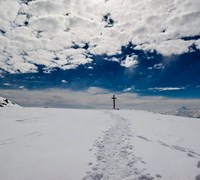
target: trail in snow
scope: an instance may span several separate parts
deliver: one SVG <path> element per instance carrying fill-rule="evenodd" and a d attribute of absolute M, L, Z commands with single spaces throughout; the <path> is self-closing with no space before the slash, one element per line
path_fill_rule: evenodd
<path fill-rule="evenodd" d="M 163 146 L 167 148 L 170 148 L 174 150 L 180 151 L 186 153 L 187 156 L 196 158 L 200 158 L 200 154 L 194 151 L 193 149 L 182 147 L 178 145 L 170 145 L 165 142 L 161 141 L 153 140 L 151 140 L 146 137 L 140 135 L 136 135 L 136 137 L 141 139 L 142 140 L 152 143 L 158 143 Z"/>
<path fill-rule="evenodd" d="M 139 180 L 141 179 L 146 180 L 150 180 L 155 179 L 150 174 L 146 173 L 146 169 L 139 169 L 135 166 L 141 163 L 145 163 L 141 157 L 136 157 L 134 154 L 134 147 L 129 140 L 134 136 L 130 129 L 129 120 L 123 118 L 116 115 L 111 112 L 105 112 L 109 114 L 114 121 L 114 124 L 104 133 L 103 137 L 99 137 L 99 139 L 95 141 L 94 147 L 96 148 L 96 154 L 97 162 L 95 165 L 91 162 L 87 165 L 91 165 L 91 171 L 88 171 L 86 176 L 82 179 L 87 180 L 117 180 Z"/>

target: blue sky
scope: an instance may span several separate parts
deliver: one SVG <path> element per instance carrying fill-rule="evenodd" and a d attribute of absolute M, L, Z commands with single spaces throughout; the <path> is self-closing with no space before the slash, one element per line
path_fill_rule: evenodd
<path fill-rule="evenodd" d="M 0 79 L 2 89 L 28 89 L 33 90 L 37 89 L 58 88 L 68 88 L 74 90 L 83 90 L 91 87 L 95 87 L 107 89 L 113 92 L 133 92 L 142 95 L 160 95 L 168 97 L 200 98 L 199 88 L 200 90 L 200 51 L 195 49 L 190 52 L 175 56 L 167 57 L 167 59 L 163 56 L 155 52 L 145 52 L 141 50 L 134 50 L 132 44 L 127 45 L 129 46 L 122 47 L 121 54 L 113 55 L 112 56 L 104 55 L 92 56 L 93 61 L 87 64 L 81 65 L 74 69 L 64 70 L 57 68 L 52 69 L 49 73 L 44 72 L 45 66 L 38 66 L 38 72 L 34 73 L 22 73 L 14 74 L 6 73 Z M 120 61 L 123 61 L 127 56 L 131 56 L 133 53 L 138 56 L 138 61 L 136 66 L 127 68 L 120 65 Z M 119 62 L 108 60 L 115 58 L 119 60 Z"/>
<path fill-rule="evenodd" d="M 96 1 L 88 0 L 77 1 L 59 0 L 55 2 L 39 0 L 33 1 L 13 1 L 9 0 L 4 2 L 0 2 L 1 7 L 0 18 L 1 22 L 0 29 L 0 95 L 8 97 L 12 90 L 12 97 L 15 101 L 18 90 L 25 92 L 46 92 L 53 89 L 58 93 L 58 90 L 72 92 L 90 92 L 91 88 L 98 89 L 98 92 L 105 92 L 109 95 L 114 93 L 121 94 L 131 94 L 135 97 L 157 98 L 187 100 L 191 99 L 195 101 L 200 98 L 200 33 L 199 29 L 200 25 L 200 10 L 199 12 L 200 3 L 192 0 L 186 0 L 179 2 L 179 0 L 157 1 L 149 0 L 148 2 L 144 0 L 140 1 L 121 0 L 117 3 L 113 0 L 106 1 L 100 0 Z M 65 107 L 79 107 L 76 103 L 69 105 Z M 31 105 L 27 102 L 22 102 L 26 105 Z"/>

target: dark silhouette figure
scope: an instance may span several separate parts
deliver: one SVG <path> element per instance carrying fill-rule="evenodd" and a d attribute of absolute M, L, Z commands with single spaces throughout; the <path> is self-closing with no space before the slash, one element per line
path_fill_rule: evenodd
<path fill-rule="evenodd" d="M 115 100 L 117 99 L 114 94 L 112 98 L 111 98 L 113 101 L 113 109 L 116 109 L 115 104 Z"/>

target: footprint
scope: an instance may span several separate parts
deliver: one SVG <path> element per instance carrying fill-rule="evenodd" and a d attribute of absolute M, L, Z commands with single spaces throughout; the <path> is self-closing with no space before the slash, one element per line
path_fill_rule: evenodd
<path fill-rule="evenodd" d="M 196 158 L 196 157 L 193 153 L 189 152 L 186 154 L 190 157 L 192 157 Z"/>
<path fill-rule="evenodd" d="M 197 163 L 197 168 L 200 168 L 200 159 Z"/>
<path fill-rule="evenodd" d="M 89 165 L 90 166 L 94 163 L 91 162 L 87 164 Z"/>
<path fill-rule="evenodd" d="M 195 178 L 195 180 L 200 180 L 200 174 L 198 174 Z"/>
<path fill-rule="evenodd" d="M 157 179 L 158 178 L 162 178 L 162 177 L 160 174 L 156 174 Z"/>
<path fill-rule="evenodd" d="M 186 152 L 186 149 L 175 145 L 173 145 L 172 148 L 183 152 Z"/>
<path fill-rule="evenodd" d="M 153 180 L 155 178 L 153 177 L 148 174 L 145 174 L 138 177 L 139 180 Z"/>
<path fill-rule="evenodd" d="M 145 173 L 147 170 L 146 168 L 138 169 L 135 167 L 139 162 L 145 164 L 141 157 L 135 157 L 134 152 L 134 147 L 130 141 L 131 137 L 135 137 L 129 127 L 128 120 L 120 118 L 117 115 L 113 117 L 117 120 L 116 121 L 111 128 L 104 132 L 103 136 L 95 141 L 93 145 L 94 146 L 93 150 L 98 164 L 94 164 L 90 161 L 88 164 L 91 173 L 86 173 L 86 176 L 82 179 L 87 180 L 116 179 L 124 179 L 124 178 L 128 179 L 133 178 L 133 179 L 137 178 L 139 180 L 151 180 L 155 178 L 150 175 Z M 152 141 L 145 137 L 141 136 L 137 137 L 147 141 Z"/>
<path fill-rule="evenodd" d="M 168 147 L 169 147 L 171 146 L 161 141 L 157 141 L 162 145 Z"/>
<path fill-rule="evenodd" d="M 19 122 L 24 122 L 24 120 L 18 119 L 18 120 L 15 121 Z"/>
<path fill-rule="evenodd" d="M 146 141 L 151 141 L 145 137 L 141 136 L 137 136 L 137 137 Z"/>
<path fill-rule="evenodd" d="M 99 169 L 96 167 L 92 167 L 93 172 L 94 171 L 97 171 Z"/>

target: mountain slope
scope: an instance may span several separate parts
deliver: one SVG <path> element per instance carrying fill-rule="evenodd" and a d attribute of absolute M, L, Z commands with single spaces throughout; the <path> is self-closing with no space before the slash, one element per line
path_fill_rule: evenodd
<path fill-rule="evenodd" d="M 197 119 L 157 114 L 143 111 L 125 110 L 114 111 L 110 110 L 87 110 L 31 108 L 8 108 L 7 111 L 0 111 L 0 115 L 1 119 L 0 124 L 0 173 L 3 180 L 17 179 L 24 180 L 28 179 L 31 180 L 39 179 L 48 180 L 66 179 L 75 180 L 81 179 L 88 180 L 150 180 L 154 179 L 171 180 L 194 180 L 198 180 L 200 164 L 200 143 L 198 139 L 200 135 L 200 121 Z"/>
<path fill-rule="evenodd" d="M 175 111 L 172 111 L 165 114 L 169 114 L 177 116 L 189 117 L 194 118 L 200 118 L 200 110 L 195 109 L 191 109 L 184 106 L 182 106 L 182 107 Z"/>
<path fill-rule="evenodd" d="M 1 97 L 0 98 L 0 108 L 5 107 L 18 107 L 20 106 L 11 101 L 5 98 Z"/>

